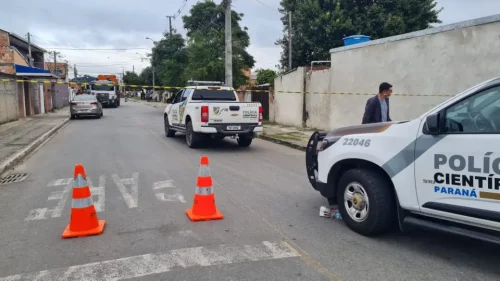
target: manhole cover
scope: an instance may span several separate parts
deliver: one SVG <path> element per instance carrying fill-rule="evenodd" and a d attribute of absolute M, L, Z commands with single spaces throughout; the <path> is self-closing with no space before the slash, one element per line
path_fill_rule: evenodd
<path fill-rule="evenodd" d="M 4 177 L 0 178 L 0 185 L 22 182 L 24 180 L 28 177 L 28 175 L 27 173 L 23 173 L 21 174 L 14 174 L 8 175 Z"/>

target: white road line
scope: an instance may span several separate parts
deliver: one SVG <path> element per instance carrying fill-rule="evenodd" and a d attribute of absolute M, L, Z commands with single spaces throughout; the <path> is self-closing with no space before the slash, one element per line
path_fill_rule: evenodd
<path fill-rule="evenodd" d="M 99 182 L 98 186 L 94 186 L 90 178 L 87 178 L 87 184 L 89 185 L 91 194 L 92 194 L 94 205 L 96 212 L 103 212 L 105 209 L 105 177 L 106 176 L 102 175 L 99 178 Z"/>
<path fill-rule="evenodd" d="M 222 265 L 253 261 L 278 259 L 298 257 L 298 253 L 285 243 L 275 243 L 264 241 L 262 244 L 256 245 L 232 246 L 224 245 L 213 247 L 200 247 L 180 249 L 161 254 L 149 254 L 80 265 L 63 268 L 31 273 L 16 275 L 0 278 L 0 281 L 29 280 L 51 281 L 62 280 L 83 280 L 87 281 L 102 280 L 119 280 L 137 278 L 154 274 L 164 273 L 169 271 L 175 267 L 188 268 L 186 267 Z"/>
<path fill-rule="evenodd" d="M 172 202 L 179 201 L 183 203 L 186 203 L 186 201 L 183 195 L 178 193 L 174 194 L 167 194 L 167 195 L 164 193 L 156 193 L 155 195 L 158 200 L 165 202 Z"/>
<path fill-rule="evenodd" d="M 173 180 L 167 180 L 165 181 L 156 182 L 153 184 L 153 188 L 154 190 L 158 189 L 169 188 L 173 188 L 175 187 L 174 182 Z"/>
<path fill-rule="evenodd" d="M 136 171 L 136 173 L 133 173 L 132 178 L 120 179 L 115 173 L 111 176 L 122 195 L 126 203 L 129 208 L 136 208 L 138 205 L 138 179 L 139 175 Z M 130 192 L 128 192 L 126 186 L 124 185 L 130 185 Z"/>
<path fill-rule="evenodd" d="M 64 186 L 62 190 L 54 191 L 51 192 L 48 197 L 48 200 L 51 201 L 58 200 L 57 205 L 53 209 L 43 208 L 32 209 L 28 215 L 25 219 L 25 221 L 37 220 L 41 220 L 46 219 L 46 215 L 51 215 L 52 218 L 60 217 L 63 209 L 69 197 L 72 186 L 72 181 L 71 177 L 66 179 L 58 179 L 50 181 L 47 186 L 49 187 Z"/>

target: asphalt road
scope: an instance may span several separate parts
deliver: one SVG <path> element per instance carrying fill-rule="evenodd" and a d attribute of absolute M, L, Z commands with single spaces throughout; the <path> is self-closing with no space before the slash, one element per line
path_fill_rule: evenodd
<path fill-rule="evenodd" d="M 250 148 L 239 148 L 234 140 L 226 140 L 198 150 L 188 149 L 182 135 L 168 140 L 163 133 L 162 109 L 125 101 L 119 109 L 105 109 L 103 119 L 73 120 L 28 159 L 16 168 L 15 172 L 30 174 L 23 182 L 0 186 L 0 280 L 269 280 L 500 280 L 498 247 L 474 241 L 427 232 L 403 234 L 397 232 L 377 238 L 368 238 L 353 233 L 340 221 L 318 217 L 319 207 L 327 201 L 311 188 L 306 178 L 303 152 L 256 139 Z M 70 220 L 72 167 L 78 163 L 83 164 L 91 181 L 93 197 L 99 219 L 107 220 L 104 234 L 97 236 L 61 240 L 61 234 Z M 201 155 L 209 156 L 218 209 L 226 216 L 223 220 L 192 223 L 185 215 L 185 210 L 191 207 Z"/>

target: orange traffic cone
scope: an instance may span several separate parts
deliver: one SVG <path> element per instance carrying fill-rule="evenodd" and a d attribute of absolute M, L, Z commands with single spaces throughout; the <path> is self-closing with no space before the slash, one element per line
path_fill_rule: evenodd
<path fill-rule="evenodd" d="M 207 156 L 201 156 L 200 167 L 198 178 L 197 181 L 197 186 L 195 192 L 194 200 L 192 209 L 185 210 L 187 215 L 191 221 L 196 221 L 209 220 L 222 219 L 224 218 L 223 214 L 218 211 L 216 207 L 215 200 L 215 196 L 212 189 L 212 179 L 210 173 L 209 166 L 208 168 L 209 161 Z"/>
<path fill-rule="evenodd" d="M 83 165 L 77 164 L 74 170 L 74 177 L 72 195 L 72 202 L 70 222 L 62 234 L 62 238 L 80 237 L 92 235 L 97 235 L 103 232 L 105 224 L 105 220 L 98 220 L 89 187 L 86 180 L 86 174 Z"/>

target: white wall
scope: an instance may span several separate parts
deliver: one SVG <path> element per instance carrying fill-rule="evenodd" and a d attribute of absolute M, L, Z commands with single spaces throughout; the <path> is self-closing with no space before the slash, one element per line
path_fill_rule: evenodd
<path fill-rule="evenodd" d="M 378 87 L 381 82 L 390 82 L 393 86 L 393 95 L 390 100 L 390 114 L 393 120 L 406 120 L 415 118 L 443 101 L 485 80 L 500 76 L 500 69 L 497 62 L 500 57 L 500 15 L 468 21 L 377 40 L 362 44 L 347 46 L 331 50 L 331 70 L 315 71 L 306 76 L 307 92 L 314 92 L 306 94 L 307 126 L 322 129 L 330 129 L 344 126 L 361 124 L 362 117 L 367 99 L 378 92 Z M 299 125 L 302 117 L 302 99 L 287 94 L 287 97 L 275 98 L 274 105 L 276 112 L 276 123 Z M 275 81 L 276 90 L 301 91 L 299 74 L 295 72 L 279 78 Z"/>
<path fill-rule="evenodd" d="M 303 104 L 304 78 L 305 68 L 299 66 L 299 68 L 285 75 L 275 78 L 275 89 L 274 98 L 270 103 L 270 120 L 284 125 L 297 126 L 302 126 L 303 123 L 302 118 Z"/>

